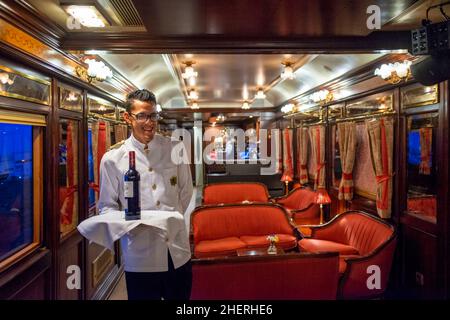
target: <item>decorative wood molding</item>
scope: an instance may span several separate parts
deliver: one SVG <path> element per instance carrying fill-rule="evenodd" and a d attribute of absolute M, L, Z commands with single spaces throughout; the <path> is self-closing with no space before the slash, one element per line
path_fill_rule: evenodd
<path fill-rule="evenodd" d="M 10 1 L 12 0 L 0 1 L 0 17 L 29 34 L 37 38 L 44 43 L 52 47 L 59 47 L 61 40 L 65 34 L 65 30 L 52 22 L 48 19 L 44 19 L 44 17 L 36 11 L 37 10 L 24 0 Z"/>
<path fill-rule="evenodd" d="M 156 37 L 148 35 L 148 33 L 132 33 L 128 32 L 120 33 L 97 33 L 75 32 L 67 33 L 62 41 L 61 48 L 65 50 L 90 50 L 94 45 L 96 49 L 124 53 L 183 53 L 187 51 L 194 53 L 284 53 L 288 51 L 294 51 L 298 53 L 367 53 L 376 50 L 389 50 L 408 49 L 410 45 L 410 31 L 376 31 L 367 36 L 310 37 L 243 37 L 216 35 L 207 35 L 195 37 L 191 36 Z"/>

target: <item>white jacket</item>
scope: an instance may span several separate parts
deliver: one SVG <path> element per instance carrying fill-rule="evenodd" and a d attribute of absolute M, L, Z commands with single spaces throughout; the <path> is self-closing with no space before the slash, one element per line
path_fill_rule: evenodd
<path fill-rule="evenodd" d="M 184 214 L 189 204 L 193 191 L 192 178 L 188 164 L 175 164 L 171 158 L 173 149 L 179 142 L 174 142 L 167 138 L 156 134 L 145 151 L 145 146 L 132 136 L 119 147 L 109 151 L 103 156 L 100 166 L 100 193 L 98 206 L 101 214 L 126 208 L 126 201 L 124 197 L 124 174 L 129 168 L 129 151 L 135 151 L 136 157 L 136 168 L 140 175 L 140 190 L 141 210 L 177 211 Z M 140 225 L 121 238 L 121 242 L 126 271 L 133 272 L 160 272 L 168 270 L 168 260 L 167 254 L 169 249 L 175 268 L 178 268 L 187 262 L 191 256 L 189 241 L 187 230 L 179 233 L 172 242 L 168 240 L 167 232 L 153 227 Z"/>

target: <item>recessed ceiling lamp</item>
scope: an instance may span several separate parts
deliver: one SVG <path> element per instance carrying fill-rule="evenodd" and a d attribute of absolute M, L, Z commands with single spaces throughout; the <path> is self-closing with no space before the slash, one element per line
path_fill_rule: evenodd
<path fill-rule="evenodd" d="M 256 96 L 255 94 L 255 99 L 265 99 L 266 97 L 262 88 L 258 89 Z"/>
<path fill-rule="evenodd" d="M 190 107 L 190 108 L 194 110 L 199 109 L 198 103 L 197 102 L 193 102 Z"/>
<path fill-rule="evenodd" d="M 242 108 L 242 109 L 246 109 L 244 110 L 250 109 L 250 106 L 248 102 L 246 100 L 244 103 L 243 101 Z"/>
<path fill-rule="evenodd" d="M 188 78 L 196 77 L 198 76 L 198 72 L 195 72 L 193 66 L 192 68 L 192 64 L 194 64 L 194 62 L 186 62 L 185 72 L 181 74 L 184 79 L 190 79 Z"/>
<path fill-rule="evenodd" d="M 188 99 L 193 100 L 199 99 L 197 98 L 199 97 L 198 94 L 195 89 L 191 89 L 189 92 L 188 97 Z"/>
<path fill-rule="evenodd" d="M 285 62 L 281 64 L 283 64 L 284 68 L 280 76 L 283 80 L 289 79 L 291 80 L 295 78 L 294 69 L 293 71 L 292 63 L 290 62 Z"/>
<path fill-rule="evenodd" d="M 67 6 L 63 6 L 64 10 L 71 16 L 75 19 L 82 25 L 89 28 L 93 28 L 95 27 L 100 28 L 104 27 L 109 24 L 103 16 L 94 5 L 71 5 Z"/>

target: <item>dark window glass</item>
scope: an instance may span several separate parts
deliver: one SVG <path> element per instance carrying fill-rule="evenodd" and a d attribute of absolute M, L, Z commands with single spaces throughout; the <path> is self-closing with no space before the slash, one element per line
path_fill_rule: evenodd
<path fill-rule="evenodd" d="M 0 261 L 20 250 L 33 241 L 33 149 L 32 126 L 28 125 L 12 124 L 0 123 Z"/>
<path fill-rule="evenodd" d="M 436 132 L 438 124 L 438 118 L 437 114 L 424 114 L 408 116 L 407 121 L 408 128 L 407 135 L 407 156 L 408 194 L 407 207 L 408 213 L 432 222 L 436 223 L 436 208 L 437 204 L 436 191 L 436 170 L 435 166 L 436 146 Z"/>

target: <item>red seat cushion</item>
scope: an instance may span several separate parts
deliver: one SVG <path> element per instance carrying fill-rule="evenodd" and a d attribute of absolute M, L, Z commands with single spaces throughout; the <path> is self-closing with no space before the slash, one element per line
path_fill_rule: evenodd
<path fill-rule="evenodd" d="M 263 235 L 265 236 L 241 236 L 240 239 L 242 241 L 250 248 L 266 248 L 269 246 L 269 242 L 267 239 L 267 235 Z M 286 250 L 291 249 L 296 247 L 296 239 L 294 236 L 286 234 L 275 234 L 279 237 L 279 241 L 276 245 L 276 246 Z"/>
<path fill-rule="evenodd" d="M 298 243 L 300 250 L 308 252 L 338 252 L 343 255 L 357 255 L 359 254 L 358 250 L 353 247 L 349 245 L 331 241 L 314 239 L 301 239 Z"/>
<path fill-rule="evenodd" d="M 246 248 L 246 244 L 237 237 L 230 237 L 214 240 L 204 240 L 197 243 L 195 247 L 194 253 L 197 258 L 230 255 L 235 255 L 237 249 Z"/>

